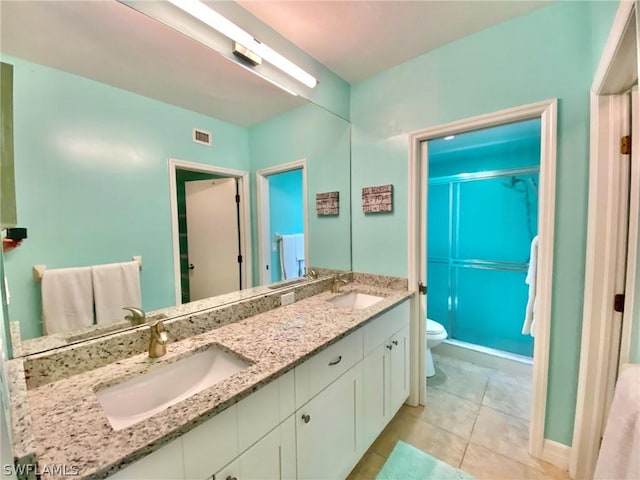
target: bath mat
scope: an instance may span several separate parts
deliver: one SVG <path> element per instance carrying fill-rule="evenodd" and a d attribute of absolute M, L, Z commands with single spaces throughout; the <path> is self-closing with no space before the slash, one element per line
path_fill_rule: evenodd
<path fill-rule="evenodd" d="M 441 461 L 401 441 L 398 441 L 375 480 L 476 480 L 472 476 Z"/>

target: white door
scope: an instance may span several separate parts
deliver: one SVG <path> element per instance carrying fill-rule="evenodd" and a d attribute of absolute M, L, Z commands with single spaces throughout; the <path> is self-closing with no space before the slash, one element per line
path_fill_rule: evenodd
<path fill-rule="evenodd" d="M 190 301 L 196 300 L 235 291 L 241 288 L 239 256 L 240 250 L 238 212 L 236 179 L 232 178 L 191 181 L 185 183 L 186 193 L 187 237 L 189 264 Z"/>

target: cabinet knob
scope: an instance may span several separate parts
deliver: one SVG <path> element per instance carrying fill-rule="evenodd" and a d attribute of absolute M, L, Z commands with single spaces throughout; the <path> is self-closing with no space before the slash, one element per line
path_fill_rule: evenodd
<path fill-rule="evenodd" d="M 195 269 L 195 265 L 191 263 L 188 265 L 188 269 L 190 270 L 194 270 Z"/>
<path fill-rule="evenodd" d="M 398 345 L 398 341 L 396 340 L 394 340 L 392 341 L 393 345 L 397 346 Z"/>
<path fill-rule="evenodd" d="M 238 480 L 237 477 L 228 476 L 226 479 L 227 480 Z"/>
<path fill-rule="evenodd" d="M 302 417 L 301 417 L 304 423 L 309 423 L 310 421 L 311 416 L 307 414 L 303 414 Z"/>
<path fill-rule="evenodd" d="M 329 366 L 333 366 L 338 364 L 342 360 L 342 356 L 339 356 L 337 359 L 329 363 Z"/>
<path fill-rule="evenodd" d="M 390 350 L 392 350 L 393 346 L 391 345 L 386 345 L 386 348 Z"/>

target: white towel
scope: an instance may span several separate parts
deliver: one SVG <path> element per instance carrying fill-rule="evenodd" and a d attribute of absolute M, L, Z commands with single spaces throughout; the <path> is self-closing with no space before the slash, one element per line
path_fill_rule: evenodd
<path fill-rule="evenodd" d="M 292 235 L 294 237 L 295 245 L 296 260 L 300 261 L 305 259 L 304 238 L 304 234 L 296 234 Z"/>
<path fill-rule="evenodd" d="M 43 324 L 45 334 L 65 332 L 93 325 L 93 294 L 91 272 L 90 266 L 81 268 L 48 269 L 43 273 L 41 289 L 42 296 Z"/>
<path fill-rule="evenodd" d="M 107 324 L 122 321 L 127 314 L 122 307 L 134 307 L 141 308 L 141 298 L 139 264 L 135 261 L 130 262 L 100 265 L 91 267 L 93 282 L 96 316 L 97 324 Z"/>
<path fill-rule="evenodd" d="M 282 279 L 284 280 L 299 277 L 299 265 L 296 254 L 296 240 L 294 235 L 282 235 L 282 238 L 280 251 L 280 255 L 282 274 Z"/>
<path fill-rule="evenodd" d="M 638 453 L 640 449 L 640 365 L 630 365 L 621 372 L 616 384 L 614 398 L 609 413 L 593 478 L 597 480 L 622 479 L 640 479 L 640 457 Z"/>
<path fill-rule="evenodd" d="M 296 234 L 292 236 L 294 236 L 295 240 L 296 260 L 298 261 L 298 276 L 304 275 L 305 271 L 305 255 L 304 238 L 304 234 Z"/>
<path fill-rule="evenodd" d="M 525 313 L 525 317 L 522 330 L 522 334 L 525 335 L 529 334 L 533 337 L 535 337 L 535 322 L 537 306 L 536 295 L 537 262 L 538 250 L 538 236 L 536 235 L 531 242 L 529 266 L 527 275 L 525 281 L 529 286 L 528 299 Z"/>

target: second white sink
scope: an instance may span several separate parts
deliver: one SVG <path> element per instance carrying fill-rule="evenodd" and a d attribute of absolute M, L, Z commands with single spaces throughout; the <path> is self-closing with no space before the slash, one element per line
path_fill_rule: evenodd
<path fill-rule="evenodd" d="M 96 396 L 114 430 L 120 430 L 139 422 L 225 379 L 247 367 L 250 363 L 216 345 L 203 351 L 108 388 L 97 392 Z"/>
<path fill-rule="evenodd" d="M 382 297 L 356 292 L 351 292 L 345 295 L 335 297 L 329 301 L 337 306 L 359 309 L 367 308 L 383 299 Z"/>

